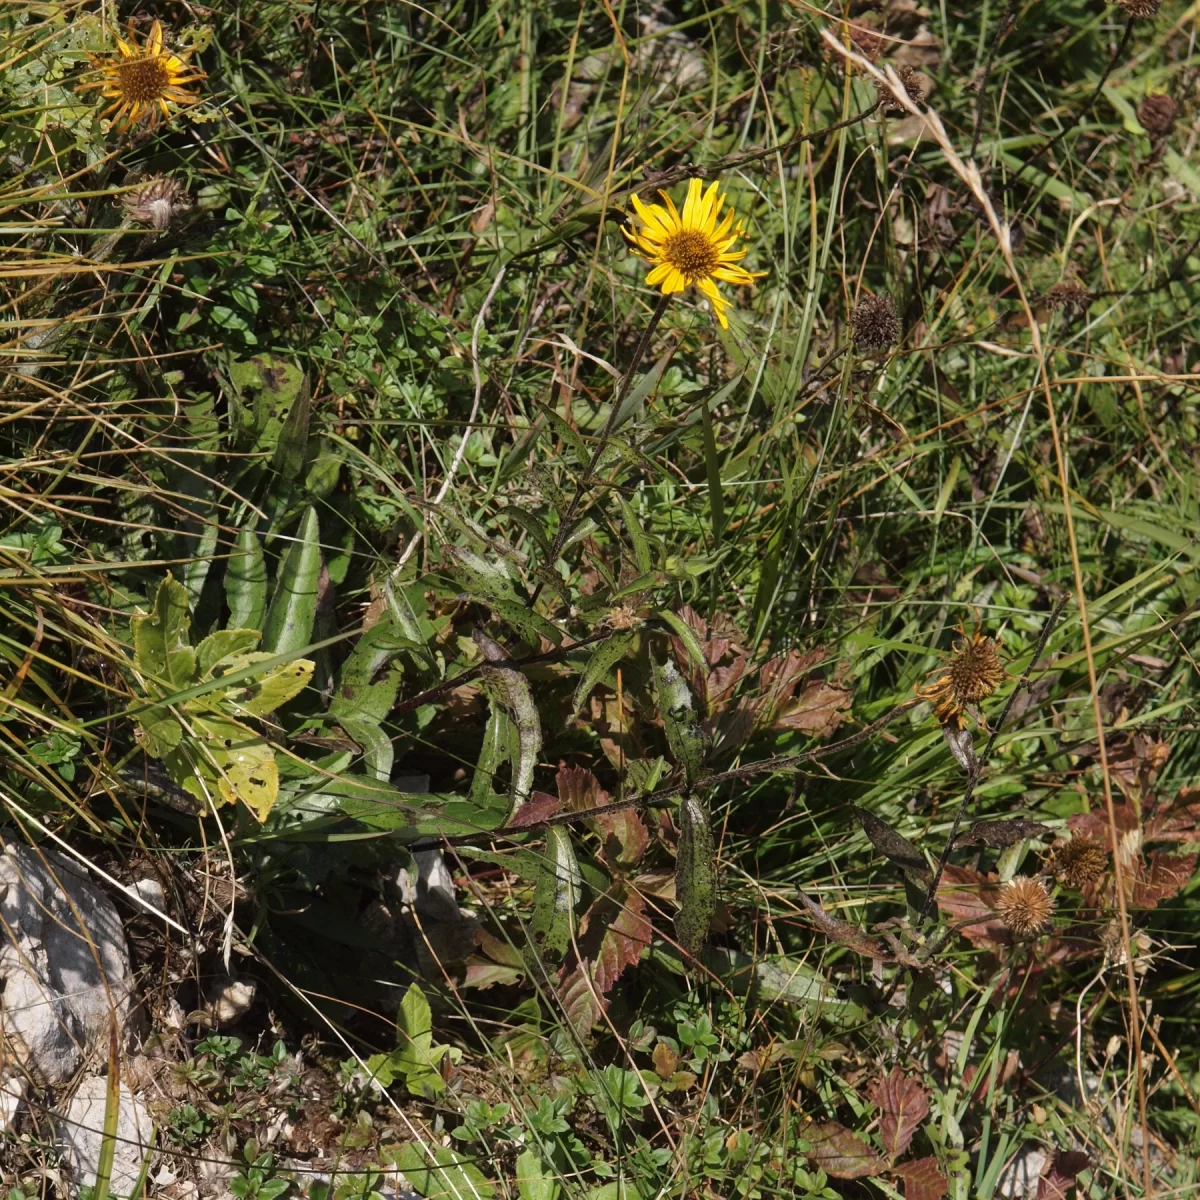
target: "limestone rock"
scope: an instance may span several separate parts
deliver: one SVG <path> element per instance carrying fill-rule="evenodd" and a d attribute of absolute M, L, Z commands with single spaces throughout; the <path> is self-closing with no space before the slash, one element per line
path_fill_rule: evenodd
<path fill-rule="evenodd" d="M 75 1186 L 94 1186 L 102 1147 L 107 1094 L 107 1080 L 100 1076 L 89 1076 L 83 1080 L 59 1122 L 58 1141 L 64 1164 L 69 1169 Z M 121 1084 L 120 1088 L 115 1149 L 110 1180 L 110 1195 L 128 1197 L 136 1185 L 149 1147 L 153 1121 L 146 1107 Z"/>

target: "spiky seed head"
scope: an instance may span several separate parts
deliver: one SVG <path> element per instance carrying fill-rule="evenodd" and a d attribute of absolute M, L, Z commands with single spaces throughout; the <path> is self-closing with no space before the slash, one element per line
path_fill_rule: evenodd
<path fill-rule="evenodd" d="M 1074 837 L 1054 849 L 1050 865 L 1056 876 L 1067 886 L 1077 890 L 1101 877 L 1107 868 L 1108 852 L 1100 842 L 1090 838 Z"/>
<path fill-rule="evenodd" d="M 1054 901 L 1045 885 L 1041 880 L 1025 876 L 1016 876 L 1003 887 L 996 904 L 996 911 L 1004 925 L 1017 936 L 1024 937 L 1038 933 L 1050 923 L 1054 910 Z"/>
<path fill-rule="evenodd" d="M 851 314 L 854 345 L 871 349 L 883 348 L 895 344 L 899 333 L 899 324 L 894 303 L 890 295 L 880 295 L 866 296 L 857 303 Z"/>
<path fill-rule="evenodd" d="M 1145 131 L 1154 137 L 1165 137 L 1172 131 L 1179 111 L 1179 105 L 1171 96 L 1159 93 L 1147 95 L 1137 109 L 1137 119 Z"/>
<path fill-rule="evenodd" d="M 1079 284 L 1071 281 L 1065 281 L 1056 284 L 1049 288 L 1044 297 L 1044 301 L 1050 308 L 1083 312 L 1090 306 L 1092 298 L 1089 292 Z"/>
<path fill-rule="evenodd" d="M 192 207 L 190 198 L 184 186 L 169 177 L 160 176 L 149 179 L 130 192 L 121 197 L 121 203 L 128 217 L 137 223 L 150 225 L 159 230 L 166 229 L 176 217 L 185 213 Z"/>
<path fill-rule="evenodd" d="M 913 103 L 919 105 L 925 101 L 925 91 L 920 74 L 914 67 L 907 65 L 896 67 L 896 73 L 905 92 Z M 888 113 L 902 113 L 906 111 L 898 101 L 888 85 L 880 81 L 876 81 L 876 91 L 883 104 L 883 112 Z"/>
<path fill-rule="evenodd" d="M 1158 12 L 1160 5 L 1160 0 L 1117 0 L 1118 6 L 1127 17 L 1132 20 L 1152 19 Z"/>

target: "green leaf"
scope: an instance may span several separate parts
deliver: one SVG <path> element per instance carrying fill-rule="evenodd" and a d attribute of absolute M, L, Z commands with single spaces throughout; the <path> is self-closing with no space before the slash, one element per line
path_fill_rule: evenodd
<path fill-rule="evenodd" d="M 412 1140 L 401 1147 L 395 1159 L 396 1165 L 419 1195 L 426 1200 L 492 1200 L 495 1189 L 474 1164 L 474 1157 L 427 1140 L 424 1145 Z"/>
<path fill-rule="evenodd" d="M 477 760 L 470 793 L 472 800 L 482 803 L 494 792 L 494 777 L 498 769 L 508 758 L 510 724 L 508 714 L 500 704 L 491 704 L 483 741 Z"/>
<path fill-rule="evenodd" d="M 582 890 L 582 879 L 568 830 L 560 826 L 552 826 L 547 831 L 543 868 L 535 888 L 534 907 L 531 929 L 538 944 L 557 957 L 563 956 L 570 944 L 575 920 L 575 910 Z"/>
<path fill-rule="evenodd" d="M 468 592 L 492 600 L 515 602 L 519 601 L 503 560 L 488 561 L 472 551 L 462 547 L 450 546 L 447 551 L 451 561 L 451 569 L 455 577 L 464 583 Z"/>
<path fill-rule="evenodd" d="M 240 628 L 231 628 L 212 633 L 202 640 L 197 649 L 197 668 L 200 679 L 209 678 L 215 665 L 226 658 L 244 654 L 254 649 L 262 636 L 256 629 Z"/>
<path fill-rule="evenodd" d="M 618 495 L 625 528 L 633 547 L 635 560 L 639 576 L 649 575 L 653 570 L 653 558 L 651 553 L 650 542 L 630 502 L 622 495 Z"/>
<path fill-rule="evenodd" d="M 492 703 L 502 703 L 516 730 L 516 744 L 510 750 L 512 771 L 510 819 L 529 798 L 542 739 L 540 721 L 528 681 L 522 673 L 511 668 L 495 665 L 481 667 L 481 682 Z"/>
<path fill-rule="evenodd" d="M 681 802 L 679 812 L 679 834 L 676 871 L 676 896 L 680 908 L 674 921 L 680 945 L 691 955 L 698 956 L 707 937 L 715 904 L 716 877 L 713 839 L 706 811 L 698 798 L 688 795 Z"/>
<path fill-rule="evenodd" d="M 286 417 L 279 432 L 272 464 L 274 471 L 285 480 L 296 481 L 305 470 L 308 450 L 311 401 L 311 392 L 306 375 L 302 374 L 300 384 L 288 409 Z"/>
<path fill-rule="evenodd" d="M 395 623 L 390 613 L 362 634 L 339 671 L 330 705 L 330 714 L 337 719 L 350 717 L 380 722 L 389 715 L 394 705 L 403 676 L 403 668 L 393 660 L 402 651 L 414 648 L 414 643 Z"/>
<path fill-rule="evenodd" d="M 544 637 L 555 646 L 562 644 L 563 632 L 540 614 L 520 601 L 499 600 L 482 597 L 472 597 L 491 609 L 494 614 L 517 630 L 528 644 L 536 647 L 540 645 L 540 638 Z"/>
<path fill-rule="evenodd" d="M 135 615 L 131 620 L 135 668 L 141 674 L 152 679 L 182 686 L 191 681 L 196 666 L 196 654 L 188 643 L 190 612 L 187 590 L 168 573 L 158 586 L 151 613 Z"/>
<path fill-rule="evenodd" d="M 261 542 L 252 525 L 247 525 L 240 530 L 234 549 L 227 566 L 224 582 L 226 601 L 230 611 L 230 627 L 261 630 L 266 607 L 267 587 L 267 573 Z"/>
<path fill-rule="evenodd" d="M 653 666 L 658 696 L 658 705 L 668 743 L 676 762 L 682 766 L 688 783 L 692 783 L 699 775 L 707 749 L 707 739 L 696 720 L 691 693 L 672 659 L 668 657 L 662 665 L 653 659 Z"/>
<path fill-rule="evenodd" d="M 560 1185 L 554 1172 L 535 1149 L 528 1147 L 518 1157 L 516 1163 L 516 1178 L 519 1200 L 557 1200 L 560 1193 Z"/>
<path fill-rule="evenodd" d="M 305 511 L 296 538 L 284 556 L 274 594 L 264 623 L 263 646 L 266 651 L 277 654 L 300 651 L 311 642 L 316 613 L 321 560 L 319 538 L 319 523 L 316 511 L 310 506 Z"/>
<path fill-rule="evenodd" d="M 202 801 L 208 796 L 216 803 L 243 802 L 260 822 L 266 819 L 278 795 L 278 772 L 273 750 L 265 738 L 218 714 L 206 713 L 189 717 L 195 736 L 186 739 L 166 756 L 164 761 L 171 778 L 182 788 Z"/>
<path fill-rule="evenodd" d="M 703 649 L 693 628 L 684 619 L 674 612 L 665 609 L 656 611 L 655 615 L 669 625 L 681 641 L 689 657 L 696 666 L 707 669 L 707 662 L 705 658 Z"/>
<path fill-rule="evenodd" d="M 420 987 L 415 983 L 410 985 L 399 1006 L 397 1014 L 397 1048 L 389 1054 L 372 1056 L 366 1065 L 381 1086 L 388 1087 L 398 1075 L 403 1077 L 406 1086 L 413 1095 L 433 1099 L 445 1089 L 445 1083 L 437 1069 L 437 1065 L 451 1047 L 433 1045 L 431 1008 Z"/>
<path fill-rule="evenodd" d="M 162 759 L 173 749 L 179 745 L 184 735 L 183 727 L 174 716 L 156 716 L 163 710 L 151 709 L 136 717 L 141 731 L 141 743 L 146 752 L 154 758 Z"/>
<path fill-rule="evenodd" d="M 571 714 L 572 719 L 578 715 L 594 688 L 608 677 L 610 671 L 627 653 L 634 645 L 638 635 L 634 629 L 615 633 L 596 647 L 586 665 L 573 695 Z"/>
<path fill-rule="evenodd" d="M 538 407 L 560 440 L 564 442 L 574 454 L 577 462 L 582 466 L 586 465 L 591 458 L 581 437 L 569 423 L 559 414 L 547 405 L 539 403 Z"/>
<path fill-rule="evenodd" d="M 314 669 L 314 662 L 307 659 L 297 659 L 268 669 L 262 674 L 242 679 L 225 691 L 215 693 L 184 705 L 190 709 L 193 703 L 199 708 L 216 707 L 231 710 L 235 715 L 260 717 L 268 715 L 300 693 L 310 683 Z M 230 674 L 274 657 L 270 652 L 257 651 L 221 660 L 219 674 Z"/>

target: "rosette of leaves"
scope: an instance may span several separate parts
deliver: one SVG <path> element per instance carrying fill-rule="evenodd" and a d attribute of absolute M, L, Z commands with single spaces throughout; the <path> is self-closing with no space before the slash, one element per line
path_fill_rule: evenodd
<path fill-rule="evenodd" d="M 148 755 L 162 760 L 172 780 L 205 807 L 242 801 L 261 822 L 265 820 L 279 794 L 279 778 L 274 749 L 254 723 L 296 696 L 310 682 L 315 664 L 304 658 L 279 663 L 277 655 L 256 650 L 261 634 L 256 630 L 236 628 L 212 632 L 194 647 L 189 638 L 191 618 L 187 589 L 168 573 L 157 589 L 151 612 L 136 614 L 131 620 L 135 670 L 141 690 L 128 710 L 138 725 L 138 740 Z"/>

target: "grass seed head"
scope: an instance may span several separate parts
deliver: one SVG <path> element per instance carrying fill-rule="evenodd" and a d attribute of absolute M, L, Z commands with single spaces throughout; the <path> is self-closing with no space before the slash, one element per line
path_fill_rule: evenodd
<path fill-rule="evenodd" d="M 1056 876 L 1067 886 L 1077 890 L 1101 877 L 1107 868 L 1108 852 L 1100 842 L 1089 838 L 1073 837 L 1071 840 L 1055 848 L 1050 865 Z"/>
<path fill-rule="evenodd" d="M 1147 95 L 1137 109 L 1137 119 L 1145 131 L 1154 137 L 1166 137 L 1173 130 L 1179 109 L 1177 102 L 1169 95 L 1157 93 Z"/>
<path fill-rule="evenodd" d="M 888 294 L 863 297 L 856 305 L 851 314 L 854 345 L 870 349 L 884 348 L 896 343 L 899 332 L 899 324 L 894 302 Z"/>
<path fill-rule="evenodd" d="M 191 201 L 184 186 L 169 177 L 159 176 L 145 181 L 134 190 L 121 196 L 121 203 L 129 219 L 137 223 L 149 225 L 158 230 L 165 230 L 176 217 L 186 213 L 191 207 Z"/>
<path fill-rule="evenodd" d="M 997 902 L 996 911 L 1005 926 L 1019 937 L 1034 935 L 1042 930 L 1049 924 L 1054 911 L 1054 902 L 1044 883 L 1040 880 L 1025 876 L 1016 876 L 1003 887 Z"/>

